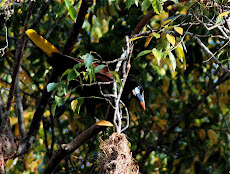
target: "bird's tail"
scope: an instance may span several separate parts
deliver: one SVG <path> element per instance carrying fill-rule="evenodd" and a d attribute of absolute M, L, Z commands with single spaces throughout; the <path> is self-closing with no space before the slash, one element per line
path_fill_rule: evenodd
<path fill-rule="evenodd" d="M 26 32 L 26 33 L 31 40 L 32 40 L 34 44 L 38 46 L 48 57 L 53 57 L 53 53 L 61 54 L 61 52 L 54 46 L 48 41 L 40 35 L 34 30 L 32 29 L 28 29 Z"/>

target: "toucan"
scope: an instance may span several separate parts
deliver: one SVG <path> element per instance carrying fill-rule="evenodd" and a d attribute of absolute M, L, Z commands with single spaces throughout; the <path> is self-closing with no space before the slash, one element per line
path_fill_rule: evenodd
<path fill-rule="evenodd" d="M 27 36 L 31 39 L 36 46 L 37 46 L 47 55 L 48 59 L 48 63 L 61 74 L 65 72 L 68 69 L 79 63 L 84 63 L 84 60 L 79 58 L 74 58 L 70 56 L 62 54 L 59 50 L 48 41 L 40 35 L 34 30 L 29 28 L 26 32 Z M 131 77 L 128 76 L 121 98 L 122 101 L 126 104 L 131 97 L 135 97 L 136 98 L 140 101 L 140 104 L 145 111 L 145 109 L 144 90 L 140 83 L 135 79 Z M 112 81 L 114 77 L 107 66 L 105 66 L 105 67 L 95 74 L 97 82 L 107 82 Z M 90 87 L 83 88 L 83 93 L 89 95 L 96 95 L 94 96 L 100 95 L 99 91 L 98 90 L 100 89 L 95 90 Z M 108 93 L 112 91 L 112 85 L 104 85 L 102 91 L 103 89 L 103 93 Z M 101 64 L 95 63 L 93 61 L 93 65 L 95 68 Z"/>

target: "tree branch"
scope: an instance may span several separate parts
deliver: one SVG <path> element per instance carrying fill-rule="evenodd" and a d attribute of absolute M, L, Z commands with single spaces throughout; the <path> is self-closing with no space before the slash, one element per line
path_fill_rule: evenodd
<path fill-rule="evenodd" d="M 89 7 L 92 5 L 92 0 L 82 0 L 82 3 L 79 11 L 78 16 L 75 23 L 74 22 L 73 27 L 68 39 L 67 40 L 67 41 L 62 52 L 63 52 L 63 54 L 69 55 L 73 49 L 75 44 L 77 41 L 78 36 L 82 28 L 83 23 Z"/>
<path fill-rule="evenodd" d="M 23 108 L 22 104 L 22 100 L 20 94 L 19 82 L 19 78 L 17 75 L 15 90 L 15 96 L 16 110 L 16 114 L 18 118 L 19 130 L 20 133 L 23 139 L 24 138 L 26 137 L 26 132 L 24 122 Z"/>
<path fill-rule="evenodd" d="M 73 152 L 74 152 L 74 150 L 81 146 L 87 140 L 90 138 L 91 138 L 96 135 L 106 127 L 100 127 L 95 124 L 80 134 L 73 140 L 70 143 L 61 145 L 61 146 L 57 151 L 52 157 L 49 161 L 42 173 L 43 174 L 49 174 L 53 172 L 61 160 L 65 158 L 68 155 Z"/>
<path fill-rule="evenodd" d="M 5 117 L 9 117 L 8 116 L 12 102 L 13 97 L 14 95 L 16 79 L 18 74 L 21 61 L 22 55 L 22 53 L 24 49 L 26 40 L 26 36 L 25 32 L 28 28 L 28 25 L 30 17 L 32 13 L 33 8 L 35 1 L 31 1 L 28 7 L 25 21 L 22 36 L 21 34 L 21 39 L 18 39 L 17 44 L 17 49 L 15 55 L 15 60 L 13 68 L 12 81 L 9 94 L 6 108 L 7 114 L 4 114 L 7 116 Z M 9 120 L 6 118 L 5 121 Z"/>

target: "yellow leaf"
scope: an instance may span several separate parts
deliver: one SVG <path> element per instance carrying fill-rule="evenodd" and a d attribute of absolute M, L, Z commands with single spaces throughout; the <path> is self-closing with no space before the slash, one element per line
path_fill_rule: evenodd
<path fill-rule="evenodd" d="M 147 47 L 152 39 L 153 38 L 153 34 L 150 34 L 148 38 L 147 36 L 144 46 L 145 47 Z"/>
<path fill-rule="evenodd" d="M 224 12 L 219 15 L 220 17 L 224 17 L 226 15 L 230 13 L 230 11 L 226 11 L 228 12 Z"/>
<path fill-rule="evenodd" d="M 138 36 L 140 37 L 135 37 L 129 40 L 132 41 L 143 38 L 144 37 L 146 36 Z"/>
<path fill-rule="evenodd" d="M 11 126 L 12 126 L 18 123 L 18 119 L 15 117 L 10 117 L 10 122 Z"/>
<path fill-rule="evenodd" d="M 180 34 L 181 36 L 183 33 L 183 28 L 175 26 L 174 25 L 174 30 Z"/>
<path fill-rule="evenodd" d="M 71 107 L 74 112 L 75 112 L 78 102 L 78 100 L 76 99 L 71 102 Z"/>
<path fill-rule="evenodd" d="M 162 25 L 163 25 L 163 26 L 169 23 L 170 21 L 171 23 L 171 19 L 166 20 Z"/>
<path fill-rule="evenodd" d="M 114 125 L 110 122 L 105 120 L 101 120 L 97 122 L 96 121 L 96 125 L 101 126 L 110 126 L 110 127 Z"/>
<path fill-rule="evenodd" d="M 156 59 L 159 66 L 159 64 L 161 59 L 162 53 L 163 52 L 155 48 L 154 49 L 153 47 L 152 52 Z"/>
<path fill-rule="evenodd" d="M 168 124 L 168 121 L 163 119 L 159 121 L 158 124 L 161 128 L 162 129 L 164 130 Z"/>
<path fill-rule="evenodd" d="M 207 134 L 209 138 L 212 142 L 213 144 L 217 144 L 218 140 L 216 132 L 211 129 L 208 129 L 207 132 Z"/>
<path fill-rule="evenodd" d="M 168 121 L 163 119 L 162 119 L 157 123 L 161 126 L 165 126 L 168 125 Z"/>
<path fill-rule="evenodd" d="M 184 55 L 183 47 L 181 43 L 179 43 L 175 49 L 175 52 L 178 58 L 179 58 L 181 62 L 184 62 L 185 58 L 185 53 Z"/>
<path fill-rule="evenodd" d="M 40 35 L 39 34 L 38 35 L 36 31 L 32 29 L 28 29 L 26 32 L 26 33 L 28 36 L 34 43 L 36 45 L 49 57 L 52 57 L 53 56 L 52 53 L 56 53 L 61 54 L 61 52 L 49 42 Z"/>
<path fill-rule="evenodd" d="M 206 131 L 205 133 L 204 129 L 201 129 L 197 131 L 201 140 L 204 140 L 206 136 Z"/>
<path fill-rule="evenodd" d="M 155 32 L 152 32 L 152 34 L 156 39 L 160 38 L 160 34 Z"/>
<path fill-rule="evenodd" d="M 161 106 L 160 113 L 161 118 L 164 116 L 167 111 L 167 108 L 163 106 L 162 108 Z"/>
<path fill-rule="evenodd" d="M 175 37 L 169 34 L 166 34 L 166 37 L 169 42 L 174 46 L 175 44 Z"/>

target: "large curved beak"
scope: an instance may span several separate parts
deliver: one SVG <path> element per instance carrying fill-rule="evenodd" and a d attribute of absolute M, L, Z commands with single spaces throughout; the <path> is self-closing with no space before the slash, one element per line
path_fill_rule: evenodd
<path fill-rule="evenodd" d="M 145 104 L 144 95 L 141 95 L 140 93 L 136 95 L 139 100 L 141 105 L 144 110 L 146 109 L 145 106 Z"/>
<path fill-rule="evenodd" d="M 140 102 L 141 105 L 144 110 L 146 109 L 145 106 L 144 93 L 141 94 L 140 91 L 141 90 L 137 87 L 132 90 L 133 95 L 137 97 Z"/>

